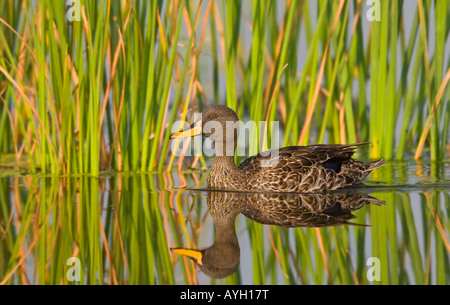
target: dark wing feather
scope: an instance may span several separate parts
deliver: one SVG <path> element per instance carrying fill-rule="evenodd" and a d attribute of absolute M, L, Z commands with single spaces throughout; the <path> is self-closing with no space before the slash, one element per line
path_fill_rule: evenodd
<path fill-rule="evenodd" d="M 284 167 L 288 162 L 291 166 L 295 166 L 296 163 L 303 166 L 311 166 L 319 163 L 322 164 L 326 162 L 342 162 L 351 159 L 357 146 L 369 144 L 367 141 L 366 143 L 344 144 L 327 144 L 304 146 L 292 146 L 280 148 L 278 152 L 279 158 L 276 167 Z M 249 172 L 259 171 L 261 168 L 261 160 L 268 160 L 271 156 L 270 151 L 253 156 L 249 158 L 239 165 L 239 168 Z"/>

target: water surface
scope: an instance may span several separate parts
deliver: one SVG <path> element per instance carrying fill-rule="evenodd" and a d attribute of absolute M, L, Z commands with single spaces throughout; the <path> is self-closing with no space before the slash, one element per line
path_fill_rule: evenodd
<path fill-rule="evenodd" d="M 99 178 L 79 177 L 4 176 L 0 178 L 0 282 L 11 284 L 225 284 L 450 284 L 449 244 L 450 180 L 450 163 L 443 163 L 389 162 L 369 176 L 367 187 L 328 194 L 290 195 L 250 194 L 205 191 L 207 171 L 155 174 L 105 175 Z M 188 257 L 174 253 L 170 248 L 206 249 L 201 266 Z"/>

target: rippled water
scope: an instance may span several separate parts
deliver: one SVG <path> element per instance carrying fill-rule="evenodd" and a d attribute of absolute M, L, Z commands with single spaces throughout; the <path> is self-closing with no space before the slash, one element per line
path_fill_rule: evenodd
<path fill-rule="evenodd" d="M 107 175 L 99 178 L 82 177 L 62 178 L 31 176 L 5 176 L 0 178 L 0 282 L 22 284 L 70 283 L 153 284 L 328 284 L 450 284 L 449 250 L 450 163 L 389 163 L 373 172 L 367 181 L 367 187 L 324 194 L 295 195 L 253 194 L 225 192 L 210 192 L 205 189 L 206 171 L 164 174 Z M 197 262 L 181 254 L 186 253 L 193 256 Z M 183 252 L 180 248 L 200 251 Z"/>

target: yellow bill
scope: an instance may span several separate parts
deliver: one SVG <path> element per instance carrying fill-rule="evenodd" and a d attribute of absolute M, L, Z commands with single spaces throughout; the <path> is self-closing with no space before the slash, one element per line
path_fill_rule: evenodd
<path fill-rule="evenodd" d="M 200 135 L 202 132 L 202 121 L 200 120 L 191 125 L 188 129 L 184 130 L 180 130 L 179 132 L 175 133 L 170 136 L 170 139 L 182 138 L 191 137 L 198 135 Z"/>
<path fill-rule="evenodd" d="M 199 250 L 188 249 L 182 248 L 171 248 L 171 251 L 177 254 L 185 256 L 190 258 L 200 265 L 202 265 L 202 252 Z"/>

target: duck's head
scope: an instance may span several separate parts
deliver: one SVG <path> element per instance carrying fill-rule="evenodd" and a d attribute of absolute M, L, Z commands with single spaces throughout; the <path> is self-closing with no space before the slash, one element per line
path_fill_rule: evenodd
<path fill-rule="evenodd" d="M 215 278 L 224 278 L 234 273 L 238 268 L 240 264 L 240 252 L 239 245 L 232 245 L 232 249 L 225 249 L 226 245 L 219 245 L 215 244 L 209 248 L 202 250 L 179 248 L 172 248 L 170 249 L 173 253 L 187 257 L 191 259 L 199 266 L 200 270 L 208 276 Z"/>
<path fill-rule="evenodd" d="M 218 105 L 206 108 L 202 113 L 202 117 L 201 120 L 195 122 L 188 128 L 175 133 L 170 136 L 171 139 L 191 137 L 202 134 L 204 136 L 209 138 L 215 142 L 216 152 L 221 147 L 229 147 L 233 155 L 237 143 L 238 129 L 238 123 L 239 119 L 235 111 L 225 106 Z M 226 146 L 220 146 L 225 142 Z"/>

